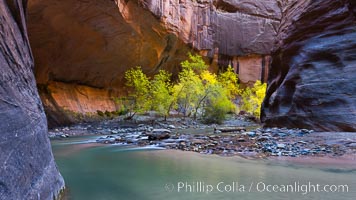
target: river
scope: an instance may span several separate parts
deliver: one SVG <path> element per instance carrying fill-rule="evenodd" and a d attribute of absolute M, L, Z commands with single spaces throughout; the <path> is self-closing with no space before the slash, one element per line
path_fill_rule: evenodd
<path fill-rule="evenodd" d="M 153 147 L 142 148 L 114 145 L 105 145 L 93 143 L 98 136 L 85 136 L 68 138 L 60 140 L 52 140 L 53 152 L 60 171 L 64 177 L 68 190 L 68 199 L 73 200 L 171 200 L 177 199 L 192 200 L 209 200 L 234 200 L 238 199 L 249 200 L 292 200 L 297 199 L 314 200 L 318 199 L 327 200 L 351 200 L 356 198 L 356 169 L 345 169 L 341 167 L 332 167 L 316 165 L 298 165 L 261 160 L 257 161 L 234 157 L 224 157 L 172 150 L 163 150 Z"/>

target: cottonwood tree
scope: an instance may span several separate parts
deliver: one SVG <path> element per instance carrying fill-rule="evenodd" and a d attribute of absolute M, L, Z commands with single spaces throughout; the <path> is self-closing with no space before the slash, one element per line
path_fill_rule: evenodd
<path fill-rule="evenodd" d="M 156 111 L 157 112 L 161 115 L 165 117 L 169 116 L 170 111 L 173 107 L 175 105 L 174 96 L 172 95 L 173 91 L 173 86 L 171 82 L 171 74 L 168 72 L 164 70 L 160 70 L 158 74 L 156 74 L 151 82 L 151 92 L 150 90 L 151 106 L 152 110 Z"/>
<path fill-rule="evenodd" d="M 152 102 L 151 104 L 152 99 L 150 95 L 151 85 L 149 78 L 144 74 L 140 66 L 137 66 L 137 67 L 129 69 L 129 70 L 125 72 L 126 85 L 132 89 L 129 92 L 129 105 L 127 106 L 128 112 L 129 114 L 128 119 L 132 119 L 135 115 L 137 113 L 141 113 L 146 111 L 150 109 Z"/>
<path fill-rule="evenodd" d="M 235 112 L 237 106 L 233 103 L 240 94 L 242 99 L 241 109 L 247 112 L 259 117 L 261 105 L 266 91 L 266 85 L 258 81 L 254 84 L 254 87 L 241 90 L 238 83 L 238 78 L 230 65 L 224 72 L 218 75 L 211 73 L 201 56 L 189 54 L 189 59 L 181 63 L 182 67 L 182 71 L 178 75 L 178 79 L 176 83 L 172 85 L 171 78 L 171 74 L 166 71 L 161 70 L 150 80 L 142 71 L 141 67 L 136 67 L 129 70 L 125 73 L 126 85 L 131 88 L 129 96 L 131 100 L 130 106 L 127 106 L 129 111 L 129 117 L 132 118 L 135 114 L 150 110 L 153 110 L 166 118 L 172 109 L 175 109 L 185 117 L 191 116 L 195 119 L 200 117 L 207 122 L 212 123 L 221 123 L 228 112 Z"/>

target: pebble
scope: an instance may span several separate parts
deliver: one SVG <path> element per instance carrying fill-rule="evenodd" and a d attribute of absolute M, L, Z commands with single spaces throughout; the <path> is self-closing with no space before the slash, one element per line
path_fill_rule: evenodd
<path fill-rule="evenodd" d="M 168 128 L 171 129 L 175 129 L 177 128 L 173 125 L 168 125 Z"/>
<path fill-rule="evenodd" d="M 287 146 L 284 144 L 279 143 L 278 145 L 277 143 L 277 148 L 282 149 L 283 149 Z"/>
<path fill-rule="evenodd" d="M 256 136 L 256 132 L 247 132 L 246 134 L 250 137 L 255 137 Z"/>
<path fill-rule="evenodd" d="M 356 143 L 351 143 L 346 146 L 350 147 L 352 149 L 356 149 Z"/>
<path fill-rule="evenodd" d="M 326 143 L 321 143 L 315 140 L 309 141 L 303 137 L 314 132 L 312 130 L 302 129 L 270 128 L 260 128 L 250 131 L 239 131 L 228 133 L 222 135 L 218 125 L 208 126 L 195 123 L 190 121 L 185 125 L 181 122 L 177 125 L 162 123 L 157 123 L 153 126 L 142 124 L 130 127 L 108 126 L 103 125 L 98 127 L 89 125 L 85 127 L 79 125 L 77 129 L 91 131 L 98 134 L 113 134 L 111 135 L 98 138 L 96 142 L 110 144 L 116 143 L 121 144 L 128 143 L 141 146 L 150 145 L 159 145 L 165 148 L 172 149 L 180 149 L 186 151 L 194 151 L 205 154 L 233 155 L 240 154 L 272 156 L 287 156 L 294 157 L 304 155 L 315 155 L 319 154 L 342 155 L 346 152 L 345 148 L 356 149 L 356 142 L 352 140 L 348 140 L 345 142 L 341 142 L 337 145 Z M 194 134 L 176 133 L 189 127 L 200 129 L 215 128 L 214 134 L 209 135 L 203 134 Z M 70 136 L 63 130 L 76 130 L 72 128 L 65 127 L 61 129 L 55 129 L 50 133 L 56 137 L 65 138 Z"/>

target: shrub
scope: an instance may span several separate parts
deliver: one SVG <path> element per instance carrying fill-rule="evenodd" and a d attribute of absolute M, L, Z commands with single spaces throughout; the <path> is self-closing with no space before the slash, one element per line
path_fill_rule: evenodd
<path fill-rule="evenodd" d="M 128 109 L 126 109 L 125 105 L 122 105 L 118 111 L 117 111 L 119 116 L 125 115 L 129 112 Z"/>
<path fill-rule="evenodd" d="M 112 117 L 112 113 L 111 112 L 106 110 L 105 113 L 106 116 L 108 117 Z"/>
<path fill-rule="evenodd" d="M 99 110 L 97 110 L 97 114 L 102 117 L 104 117 L 105 116 L 104 112 L 103 112 Z"/>
<path fill-rule="evenodd" d="M 209 94 L 204 108 L 203 119 L 206 123 L 216 123 L 220 124 L 225 120 L 226 116 L 227 113 L 232 112 L 236 109 L 234 104 L 230 100 L 226 94 L 226 89 L 220 85 L 216 85 L 210 90 L 212 90 Z"/>

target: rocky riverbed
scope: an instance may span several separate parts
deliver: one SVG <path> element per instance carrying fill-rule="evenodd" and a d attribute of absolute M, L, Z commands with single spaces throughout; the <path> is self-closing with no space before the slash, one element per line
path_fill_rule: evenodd
<path fill-rule="evenodd" d="M 238 156 L 260 158 L 271 156 L 285 156 L 290 157 L 313 156 L 319 157 L 326 156 L 338 157 L 345 155 L 356 155 L 356 133 L 324 132 L 314 132 L 313 130 L 301 129 L 273 128 L 260 128 L 257 124 L 242 117 L 238 117 L 227 121 L 222 125 L 206 125 L 190 120 L 175 119 L 167 121 L 147 120 L 142 120 L 135 122 L 130 122 L 115 120 L 91 124 L 79 124 L 75 126 L 59 128 L 50 131 L 50 136 L 62 138 L 78 135 L 97 134 L 103 134 L 95 141 L 98 143 L 122 145 L 147 146 L 162 147 L 162 148 L 196 152 L 204 154 L 216 154 L 224 156 Z"/>

